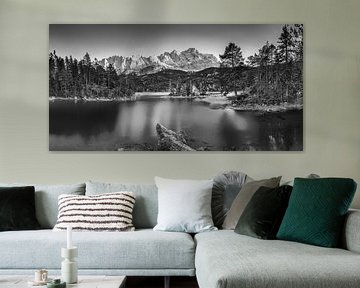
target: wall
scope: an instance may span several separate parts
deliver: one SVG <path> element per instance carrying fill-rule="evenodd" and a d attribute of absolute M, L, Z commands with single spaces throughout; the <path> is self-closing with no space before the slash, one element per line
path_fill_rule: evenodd
<path fill-rule="evenodd" d="M 121 0 L 108 1 L 86 0 L 77 1 L 69 0 L 56 1 L 42 0 L 0 0 L 0 182 L 25 182 L 68 183 L 89 180 L 152 182 L 155 175 L 185 178 L 208 178 L 223 170 L 242 170 L 256 178 L 281 175 L 287 180 L 296 175 L 302 176 L 312 172 L 325 176 L 338 176 L 353 177 L 360 185 L 360 96 L 360 55 L 359 22 L 360 1 L 356 0 L 308 0 L 242 0 L 202 0 Z M 97 153 L 48 152 L 48 23 L 305 23 L 305 69 L 304 152 L 244 152 L 194 153 Z M 359 191 L 353 207 L 360 207 Z"/>

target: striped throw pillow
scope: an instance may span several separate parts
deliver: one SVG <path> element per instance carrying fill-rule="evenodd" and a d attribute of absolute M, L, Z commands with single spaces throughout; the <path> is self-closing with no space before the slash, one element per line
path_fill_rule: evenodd
<path fill-rule="evenodd" d="M 73 231 L 133 231 L 134 227 L 132 221 L 132 213 L 135 202 L 135 197 L 133 192 L 121 192 L 109 193 L 98 195 L 88 196 L 68 195 L 64 194 L 59 196 L 58 201 L 58 207 L 59 209 L 57 222 L 54 228 L 55 231 L 66 230 L 68 225 L 72 226 Z"/>

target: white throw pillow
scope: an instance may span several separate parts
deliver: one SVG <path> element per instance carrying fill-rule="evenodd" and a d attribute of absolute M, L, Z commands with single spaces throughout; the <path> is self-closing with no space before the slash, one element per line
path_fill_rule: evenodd
<path fill-rule="evenodd" d="M 174 180 L 155 177 L 155 182 L 158 189 L 158 211 L 157 224 L 154 228 L 154 230 L 183 232 L 194 233 L 217 230 L 213 222 L 211 212 L 211 204 L 213 180 L 206 180 L 202 181 L 192 180 Z"/>
<path fill-rule="evenodd" d="M 134 227 L 132 221 L 132 213 L 135 202 L 135 197 L 133 193 L 125 191 L 123 192 L 107 193 L 99 195 L 85 196 L 70 195 L 64 194 L 59 196 L 58 202 L 59 208 L 58 219 L 54 229 L 55 231 L 66 230 L 68 225 L 72 226 L 73 231 L 133 231 Z"/>

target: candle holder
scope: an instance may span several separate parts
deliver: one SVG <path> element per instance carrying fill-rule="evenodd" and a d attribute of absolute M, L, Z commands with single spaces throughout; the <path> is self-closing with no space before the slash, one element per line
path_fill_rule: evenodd
<path fill-rule="evenodd" d="M 76 258 L 78 254 L 78 250 L 77 247 L 73 247 L 69 248 L 61 248 L 61 255 L 64 259 L 61 264 L 61 279 L 67 283 L 68 284 L 78 283 L 77 282 L 78 274 L 77 263 L 75 260 L 75 256 Z"/>

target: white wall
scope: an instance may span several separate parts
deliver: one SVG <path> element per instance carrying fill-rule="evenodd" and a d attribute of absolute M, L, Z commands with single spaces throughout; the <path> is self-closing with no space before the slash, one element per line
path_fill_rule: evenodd
<path fill-rule="evenodd" d="M 325 176 L 337 176 L 352 177 L 360 184 L 360 53 L 359 22 L 360 0 L 271 0 L 202 0 L 120 0 L 109 1 L 87 0 L 64 0 L 60 1 L 38 0 L 0 0 L 0 182 L 26 182 L 67 183 L 84 181 L 90 179 L 96 180 L 136 182 L 152 182 L 155 175 L 183 178 L 208 178 L 223 170 L 242 170 L 256 178 L 281 175 L 286 179 L 296 176 L 302 176 L 312 172 Z M 50 23 L 305 23 L 305 69 L 304 152 L 261 152 L 173 153 L 157 152 L 152 153 L 48 152 L 48 27 Z M 354 203 L 354 207 L 360 207 L 360 192 L 358 192 Z"/>

